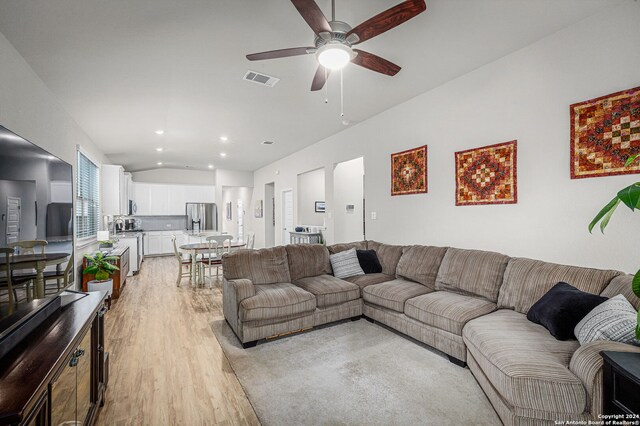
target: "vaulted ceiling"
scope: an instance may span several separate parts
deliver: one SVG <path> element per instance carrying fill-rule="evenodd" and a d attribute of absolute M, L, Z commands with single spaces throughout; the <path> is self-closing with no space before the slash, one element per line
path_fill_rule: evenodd
<path fill-rule="evenodd" d="M 77 122 L 114 163 L 133 171 L 156 168 L 159 161 L 165 166 L 207 169 L 208 165 L 226 169 L 253 170 L 357 123 L 618 3 L 623 0 L 427 0 L 427 11 L 404 24 L 358 46 L 402 66 L 396 77 L 388 77 L 350 64 L 344 71 L 344 117 L 340 116 L 339 73 L 330 76 L 326 91 L 310 92 L 310 84 L 318 63 L 313 55 L 249 63 L 244 55 L 267 50 L 313 45 L 313 34 L 289 0 L 55 0 L 1 0 L 0 5 L 0 32 L 11 42 Z M 353 26 L 394 5 L 401 0 L 336 0 L 336 18 Z M 273 89 L 242 80 L 248 69 L 280 78 Z M 330 0 L 316 0 L 327 17 L 331 14 Z M 261 144 L 265 139 L 276 142 L 269 147 Z"/>

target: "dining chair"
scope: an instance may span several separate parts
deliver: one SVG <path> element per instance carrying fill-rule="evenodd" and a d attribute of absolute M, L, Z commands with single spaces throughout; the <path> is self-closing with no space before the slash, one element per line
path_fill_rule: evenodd
<path fill-rule="evenodd" d="M 36 279 L 36 274 L 34 270 L 19 270 L 14 269 L 12 272 L 12 283 L 14 290 L 19 287 L 23 287 L 25 288 L 27 300 L 31 300 L 33 297 L 33 287 L 30 287 Z M 46 245 L 48 245 L 48 241 L 44 240 L 24 240 L 8 244 L 8 247 L 14 249 L 14 254 L 20 255 L 39 254 L 44 254 Z"/>
<path fill-rule="evenodd" d="M 178 262 L 178 269 L 177 286 L 179 286 L 183 277 L 191 277 L 191 268 L 192 264 L 190 260 L 185 260 L 182 255 L 182 253 L 178 250 L 176 240 L 176 235 L 172 235 L 172 240 L 174 251 L 175 256 Z M 186 265 L 187 269 L 187 272 L 184 272 L 183 269 Z"/>
<path fill-rule="evenodd" d="M 74 252 L 72 251 L 64 271 L 60 272 L 57 269 L 53 271 L 44 271 L 45 291 L 46 295 L 47 281 L 51 281 L 55 280 L 56 285 L 58 293 L 61 289 L 66 289 L 68 286 L 72 268 L 74 260 Z"/>
<path fill-rule="evenodd" d="M 217 278 L 222 267 L 222 255 L 230 252 L 230 243 L 233 238 L 229 235 L 220 235 L 218 236 L 210 236 L 206 238 L 208 245 L 208 257 L 201 260 L 202 263 L 209 269 L 208 273 L 209 277 L 210 288 L 212 288 L 212 275 L 211 271 L 214 267 L 216 270 L 216 276 Z"/>
<path fill-rule="evenodd" d="M 17 249 L 17 254 L 25 255 L 28 254 L 36 254 L 36 248 L 40 247 L 39 248 L 40 254 L 45 254 L 45 247 L 49 242 L 45 240 L 26 240 L 7 244 L 9 248 Z"/>
<path fill-rule="evenodd" d="M 3 254 L 4 260 L 2 269 L 4 272 L 4 276 L 0 277 L 0 289 L 7 289 L 8 293 L 8 299 L 10 310 L 16 304 L 17 298 L 17 294 L 14 289 L 12 285 L 11 270 L 11 266 L 10 259 L 14 252 L 14 248 L 0 248 L 0 254 Z"/>

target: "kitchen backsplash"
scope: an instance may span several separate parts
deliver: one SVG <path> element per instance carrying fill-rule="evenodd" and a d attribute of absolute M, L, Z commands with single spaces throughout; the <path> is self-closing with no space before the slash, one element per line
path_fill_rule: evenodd
<path fill-rule="evenodd" d="M 186 230 L 187 215 L 155 216 L 141 216 L 135 215 L 135 219 L 140 221 L 140 228 L 146 231 L 163 231 L 175 229 L 178 230 Z"/>

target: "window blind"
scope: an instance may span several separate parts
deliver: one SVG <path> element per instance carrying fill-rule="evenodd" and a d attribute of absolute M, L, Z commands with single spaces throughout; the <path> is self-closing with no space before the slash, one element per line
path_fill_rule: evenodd
<path fill-rule="evenodd" d="M 96 236 L 100 225 L 100 194 L 99 167 L 78 150 L 76 186 L 76 220 L 77 238 L 80 239 Z"/>

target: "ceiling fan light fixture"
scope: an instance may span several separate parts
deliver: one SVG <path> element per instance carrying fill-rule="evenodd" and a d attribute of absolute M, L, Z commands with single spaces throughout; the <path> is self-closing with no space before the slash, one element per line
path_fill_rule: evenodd
<path fill-rule="evenodd" d="M 356 55 L 349 46 L 339 43 L 327 43 L 319 48 L 316 54 L 318 62 L 324 67 L 331 70 L 339 70 L 345 67 Z"/>

